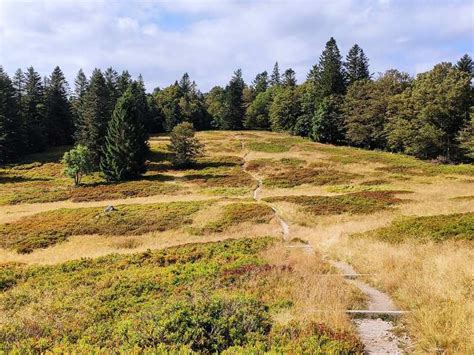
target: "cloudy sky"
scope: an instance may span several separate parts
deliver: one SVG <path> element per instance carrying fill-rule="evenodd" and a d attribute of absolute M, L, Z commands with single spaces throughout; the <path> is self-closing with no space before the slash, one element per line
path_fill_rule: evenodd
<path fill-rule="evenodd" d="M 436 63 L 443 61 L 455 61 L 465 53 L 474 54 L 474 0 L 446 0 L 305 0 L 171 0 L 167 1 L 139 0 L 68 1 L 64 0 L 0 0 L 0 63 L 8 73 L 31 65 L 43 75 L 49 74 L 56 65 L 61 66 L 71 84 L 78 69 L 82 67 L 88 76 L 94 67 L 104 68 L 112 66 L 118 70 L 127 69 L 135 76 L 142 72 L 148 90 L 168 85 L 187 71 L 202 90 L 206 91 L 216 84 L 226 84 L 235 68 L 242 68 L 245 80 L 250 81 L 259 71 L 270 70 L 277 59 L 281 69 L 292 67 L 297 73 L 297 78 L 301 82 L 312 65 L 316 63 L 325 43 L 331 36 L 335 37 L 344 57 L 352 44 L 357 43 L 364 49 L 370 60 L 371 71 L 375 73 L 396 67 L 412 74 L 428 70 Z"/>

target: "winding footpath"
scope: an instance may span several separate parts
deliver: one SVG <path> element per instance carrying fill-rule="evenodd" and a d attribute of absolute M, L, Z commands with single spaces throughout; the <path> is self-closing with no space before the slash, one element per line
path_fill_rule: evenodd
<path fill-rule="evenodd" d="M 362 275 L 357 273 L 349 264 L 340 261 L 328 260 L 331 265 L 340 272 L 347 282 L 351 283 L 366 295 L 368 302 L 368 310 L 347 310 L 348 314 L 354 317 L 353 321 L 357 328 L 360 338 L 364 345 L 366 354 L 403 354 L 402 346 L 406 347 L 410 345 L 410 341 L 408 337 L 400 337 L 394 334 L 394 325 L 392 321 L 387 319 L 402 315 L 404 312 L 399 310 L 389 296 L 364 282 L 358 279 Z M 253 192 L 253 199 L 257 201 L 261 201 L 261 194 L 263 187 L 263 182 L 261 178 L 247 169 L 247 157 L 250 151 L 246 150 L 244 141 L 236 136 L 235 138 L 240 140 L 242 152 L 244 152 L 242 169 L 257 181 L 257 186 Z M 288 222 L 281 217 L 281 214 L 275 206 L 269 204 L 275 214 L 275 217 L 281 226 L 282 236 L 285 241 L 290 241 L 290 231 Z M 313 250 L 312 246 L 308 245 L 304 247 L 310 254 Z"/>

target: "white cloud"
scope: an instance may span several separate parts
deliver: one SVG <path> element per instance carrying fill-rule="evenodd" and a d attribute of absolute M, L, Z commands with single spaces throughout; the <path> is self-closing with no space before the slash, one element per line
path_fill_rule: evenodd
<path fill-rule="evenodd" d="M 234 70 L 241 67 L 248 82 L 258 72 L 271 69 L 277 59 L 282 69 L 293 66 L 300 81 L 304 80 L 307 72 L 317 60 L 328 38 L 334 35 L 343 54 L 356 42 L 363 47 L 370 59 L 372 72 L 378 72 L 394 67 L 414 73 L 428 68 L 437 62 L 457 60 L 464 52 L 473 53 L 473 5 L 471 1 L 422 1 L 414 2 L 378 0 L 339 0 L 301 1 L 262 0 L 258 1 L 216 0 L 118 1 L 0 0 L 0 62 L 10 74 L 18 68 L 32 65 L 43 75 L 49 74 L 55 65 L 60 65 L 71 83 L 80 66 L 89 74 L 95 67 L 105 68 L 113 65 L 117 70 L 128 69 L 134 75 L 143 74 L 148 88 L 168 85 L 187 71 L 204 91 L 216 84 L 225 84 Z"/>

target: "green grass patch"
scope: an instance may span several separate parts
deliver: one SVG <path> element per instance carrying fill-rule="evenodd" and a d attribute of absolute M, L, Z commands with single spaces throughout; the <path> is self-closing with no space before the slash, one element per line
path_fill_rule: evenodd
<path fill-rule="evenodd" d="M 365 191 L 385 191 L 390 189 L 391 188 L 387 185 L 365 185 L 361 184 L 357 185 L 349 184 L 346 184 L 342 185 L 338 185 L 328 186 L 327 189 L 328 192 L 339 193 L 360 192 Z"/>
<path fill-rule="evenodd" d="M 263 199 L 268 202 L 287 202 L 296 204 L 302 206 L 303 211 L 312 215 L 334 215 L 346 213 L 351 214 L 368 214 L 393 207 L 395 205 L 404 201 L 393 196 L 401 191 L 366 191 L 341 195 L 331 196 L 309 196 L 305 195 L 299 196 L 277 196 Z"/>
<path fill-rule="evenodd" d="M 223 211 L 221 216 L 215 221 L 209 223 L 204 227 L 194 230 L 195 233 L 200 234 L 224 232 L 228 228 L 232 226 L 247 222 L 256 223 L 267 223 L 274 217 L 274 211 L 268 205 L 260 203 L 242 203 L 234 203 L 223 206 Z"/>
<path fill-rule="evenodd" d="M 191 215 L 204 206 L 208 201 L 198 202 L 180 202 L 138 205 L 121 205 L 116 207 L 117 211 L 106 213 L 102 207 L 96 208 L 60 209 L 29 216 L 8 224 L 0 225 L 0 247 L 14 249 L 21 253 L 27 253 L 39 248 L 45 248 L 65 240 L 71 235 L 138 235 L 150 232 L 178 228 L 183 225 L 192 223 Z"/>
<path fill-rule="evenodd" d="M 85 259 L 52 266 L 32 267 L 11 264 L 0 267 L 0 280 L 6 280 L 0 298 L 0 310 L 3 314 L 0 332 L 0 350 L 4 352 L 35 353 L 109 353 L 113 352 L 188 353 L 214 353 L 226 351 L 230 353 L 280 353 L 297 352 L 347 353 L 363 351 L 361 344 L 352 334 L 338 332 L 323 325 L 310 322 L 291 322 L 285 325 L 277 325 L 270 315 L 281 308 L 282 303 L 291 308 L 292 301 L 273 291 L 278 287 L 286 287 L 279 282 L 281 276 L 298 277 L 289 267 L 284 268 L 266 263 L 258 254 L 274 242 L 269 238 L 254 238 L 203 244 L 196 244 L 129 255 L 112 255 L 95 259 Z"/>
<path fill-rule="evenodd" d="M 240 167 L 221 173 L 208 173 L 205 171 L 201 171 L 193 172 L 188 174 L 183 177 L 183 181 L 195 184 L 201 187 L 208 188 L 252 188 L 256 186 L 256 181 L 248 174 L 242 171 Z"/>
<path fill-rule="evenodd" d="M 432 241 L 437 242 L 441 242 L 449 240 L 461 240 L 474 241 L 474 212 L 469 213 L 416 217 L 403 217 L 396 220 L 389 226 L 364 233 L 354 234 L 353 237 L 366 238 L 372 238 L 392 243 L 399 243 L 407 241 L 424 242 Z"/>
<path fill-rule="evenodd" d="M 289 151 L 289 150 L 291 146 L 276 143 L 264 142 L 251 142 L 247 144 L 247 146 L 250 150 L 255 151 L 270 153 L 280 153 Z"/>

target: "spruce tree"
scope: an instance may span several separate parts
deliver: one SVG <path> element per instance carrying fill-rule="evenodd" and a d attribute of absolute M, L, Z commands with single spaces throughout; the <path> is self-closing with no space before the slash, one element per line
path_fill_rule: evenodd
<path fill-rule="evenodd" d="M 121 181 L 135 178 L 146 171 L 146 167 L 145 162 L 148 151 L 147 136 L 141 115 L 142 109 L 131 86 L 118 100 L 111 119 L 108 126 L 104 151 L 100 166 L 103 174 L 108 181 Z"/>
<path fill-rule="evenodd" d="M 49 85 L 46 91 L 45 96 L 46 120 L 46 133 L 48 145 L 55 146 L 70 144 L 72 143 L 73 127 L 71 110 L 68 98 L 68 93 L 69 89 L 65 77 L 58 65 L 53 71 L 49 80 Z"/>
<path fill-rule="evenodd" d="M 457 69 L 467 73 L 469 74 L 472 79 L 474 76 L 474 68 L 472 58 L 467 54 L 466 54 L 457 62 L 456 67 Z"/>
<path fill-rule="evenodd" d="M 75 131 L 74 136 L 74 140 L 77 141 L 80 133 L 80 128 L 83 124 L 84 98 L 89 84 L 87 78 L 84 73 L 82 69 L 80 69 L 77 74 L 74 82 L 75 86 L 73 95 L 71 99 L 72 113 L 74 127 Z"/>
<path fill-rule="evenodd" d="M 102 73 L 99 69 L 95 69 L 91 77 L 89 86 L 84 96 L 84 101 L 82 113 L 82 118 L 76 134 L 76 142 L 90 148 L 94 163 L 98 166 L 105 142 L 105 135 L 107 131 L 107 125 L 110 118 L 110 112 L 109 107 L 110 103 L 109 93 L 106 86 L 105 79 Z"/>
<path fill-rule="evenodd" d="M 329 41 L 326 44 L 325 48 L 320 57 L 317 73 L 315 73 L 317 78 L 316 83 L 316 90 L 320 99 L 330 95 L 337 95 L 345 93 L 345 83 L 342 62 L 342 58 L 336 43 L 335 39 L 331 37 Z"/>
<path fill-rule="evenodd" d="M 278 62 L 275 62 L 274 66 L 270 80 L 270 85 L 272 86 L 276 86 L 280 85 L 281 81 Z"/>
<path fill-rule="evenodd" d="M 221 129 L 235 130 L 243 128 L 243 121 L 245 110 L 243 103 L 243 92 L 245 85 L 242 77 L 242 73 L 241 69 L 234 72 L 234 75 L 227 86 L 225 90 L 225 95 L 224 112 L 223 116 L 219 125 Z"/>
<path fill-rule="evenodd" d="M 365 54 L 363 50 L 357 45 L 359 44 L 354 44 L 352 48 L 349 51 L 345 61 L 344 65 L 346 72 L 346 76 L 348 85 L 349 85 L 356 81 L 370 78 L 370 74 L 369 70 L 368 59 Z"/>
<path fill-rule="evenodd" d="M 22 135 L 21 134 L 21 126 L 17 115 L 18 111 L 17 106 L 17 102 L 15 98 L 15 90 L 10 79 L 1 66 L 0 67 L 0 165 L 13 161 L 18 158 L 21 152 Z"/>
<path fill-rule="evenodd" d="M 122 96 L 128 88 L 132 82 L 132 78 L 130 74 L 127 70 L 125 70 L 118 76 L 117 83 L 117 98 Z"/>
<path fill-rule="evenodd" d="M 44 101 L 44 89 L 41 77 L 34 69 L 33 67 L 28 67 L 25 78 L 25 91 L 23 99 L 24 121 L 26 140 L 26 150 L 31 153 L 43 151 L 47 146 L 46 137 L 45 114 L 46 116 Z"/>
<path fill-rule="evenodd" d="M 311 138 L 316 141 L 324 143 L 330 143 L 334 144 L 343 142 L 344 136 L 344 124 L 342 112 L 342 96 L 331 95 L 324 98 L 320 104 L 313 118 L 312 127 Z"/>

